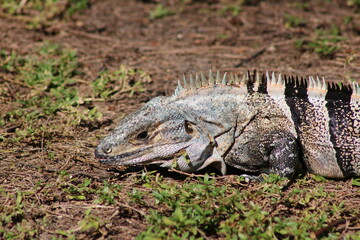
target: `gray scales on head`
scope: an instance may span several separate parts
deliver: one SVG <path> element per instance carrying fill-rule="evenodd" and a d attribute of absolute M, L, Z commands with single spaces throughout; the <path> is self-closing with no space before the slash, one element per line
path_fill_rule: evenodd
<path fill-rule="evenodd" d="M 358 82 L 351 85 L 340 85 L 327 82 L 323 79 L 291 77 L 266 73 L 261 75 L 255 71 L 251 75 L 248 71 L 240 77 L 232 74 L 229 78 L 225 73 L 222 77 L 218 71 L 215 76 L 210 72 L 207 78 L 202 74 L 180 81 L 173 95 L 168 97 L 157 97 L 149 101 L 141 108 L 123 119 L 111 134 L 103 139 L 96 149 L 95 154 L 102 164 L 123 166 L 154 164 L 159 164 L 163 167 L 178 169 L 185 172 L 194 172 L 211 165 L 225 175 L 227 166 L 240 169 L 250 174 L 273 173 L 290 178 L 302 167 L 300 162 L 304 162 L 309 172 L 332 178 L 360 176 L 360 88 Z"/>

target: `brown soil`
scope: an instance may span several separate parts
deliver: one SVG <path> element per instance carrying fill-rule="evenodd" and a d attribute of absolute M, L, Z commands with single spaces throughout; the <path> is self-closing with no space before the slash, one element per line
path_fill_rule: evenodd
<path fill-rule="evenodd" d="M 171 94 L 179 78 L 184 74 L 195 73 L 211 69 L 230 72 L 238 72 L 249 69 L 266 70 L 301 75 L 318 75 L 334 81 L 349 81 L 350 78 L 360 80 L 360 17 L 355 8 L 351 8 L 341 1 L 309 1 L 309 5 L 302 9 L 288 1 L 264 1 L 254 5 L 244 5 L 241 12 L 234 17 L 231 13 L 219 14 L 224 5 L 231 1 L 191 1 L 187 4 L 181 4 L 177 1 L 167 1 L 168 6 L 176 10 L 175 15 L 153 20 L 149 19 L 149 12 L 155 8 L 157 1 L 99 0 L 91 0 L 89 8 L 77 13 L 69 19 L 56 22 L 47 27 L 35 30 L 28 29 L 24 21 L 7 15 L 0 16 L 0 49 L 14 50 L 22 55 L 31 54 L 45 39 L 77 51 L 86 83 L 91 83 L 102 69 L 114 69 L 121 64 L 140 69 L 151 74 L 152 82 L 146 85 L 147 91 L 130 97 L 125 94 L 117 101 L 99 102 L 94 103 L 102 112 L 105 120 L 95 127 L 81 126 L 54 135 L 49 146 L 45 137 L 31 143 L 25 142 L 14 143 L 6 145 L 0 142 L 0 179 L 2 188 L 25 191 L 35 186 L 37 181 L 50 182 L 58 180 L 58 171 L 65 170 L 76 176 L 87 176 L 96 180 L 95 184 L 101 184 L 101 180 L 114 176 L 114 172 L 109 172 L 97 164 L 93 152 L 101 137 L 109 133 L 123 116 L 131 112 L 153 97 L 166 94 Z M 58 228 L 69 229 L 75 226 L 91 202 L 70 202 L 63 198 L 61 191 L 43 186 L 39 191 L 37 201 L 44 203 L 44 208 L 32 213 L 36 219 L 38 214 L 48 214 L 52 221 L 45 232 L 39 235 L 42 239 L 49 239 Z M 125 204 L 119 208 L 124 213 L 114 213 L 113 207 L 94 209 L 107 217 L 111 223 L 111 231 L 129 240 L 147 228 L 145 221 L 141 214 L 131 209 Z M 317 29 L 331 29 L 332 24 L 338 26 L 341 36 L 346 38 L 338 45 L 342 47 L 331 56 L 321 57 L 316 53 L 295 47 L 296 40 L 302 38 L 311 41 Z M 120 178 L 114 178 L 111 182 L 123 181 L 124 187 L 123 191 L 131 191 L 135 184 L 130 171 Z M 307 23 L 296 27 L 286 27 L 285 13 L 301 17 Z M 51 161 L 44 152 L 49 147 L 63 157 Z M 10 102 L 0 102 L 0 112 L 8 111 Z M 147 212 L 152 204 L 150 199 L 148 204 L 143 207 L 142 211 Z M 79 235 L 79 238 L 97 238 L 91 235 Z M 345 16 L 351 17 L 352 21 L 348 23 L 343 22 Z M 166 177 L 176 181 L 171 175 L 164 173 Z M 44 190 L 52 192 L 45 195 Z"/>

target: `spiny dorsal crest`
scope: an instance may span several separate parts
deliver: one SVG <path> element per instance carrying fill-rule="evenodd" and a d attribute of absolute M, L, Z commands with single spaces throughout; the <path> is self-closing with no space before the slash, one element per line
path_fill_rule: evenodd
<path fill-rule="evenodd" d="M 204 73 L 196 74 L 194 78 L 191 74 L 187 80 L 185 74 L 183 77 L 183 81 L 178 80 L 178 85 L 174 92 L 174 96 L 179 96 L 185 94 L 191 93 L 195 90 L 216 86 L 232 86 L 242 88 L 249 93 L 255 92 L 264 93 L 268 93 L 269 90 L 288 87 L 299 88 L 304 88 L 309 92 L 311 92 L 316 95 L 325 95 L 328 90 L 337 91 L 348 91 L 352 93 L 351 101 L 360 102 L 360 88 L 359 83 L 345 84 L 340 83 L 328 82 L 323 78 L 308 76 L 310 77 L 303 77 L 282 75 L 281 73 L 278 74 L 266 72 L 261 74 L 255 70 L 253 72 L 247 71 L 239 76 L 231 74 L 229 78 L 226 72 L 221 76 L 218 70 L 215 76 L 210 69 L 208 76 L 207 78 Z"/>

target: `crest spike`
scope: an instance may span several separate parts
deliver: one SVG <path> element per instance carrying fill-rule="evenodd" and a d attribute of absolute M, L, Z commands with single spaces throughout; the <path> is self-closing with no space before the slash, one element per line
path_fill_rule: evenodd
<path fill-rule="evenodd" d="M 237 75 L 235 76 L 237 84 L 244 84 L 246 80 L 245 81 L 245 77 L 246 77 L 244 73 L 243 73 L 241 77 L 241 80 Z"/>
<path fill-rule="evenodd" d="M 307 81 L 306 77 L 301 77 L 301 81 L 300 84 L 304 86 L 307 86 L 308 79 Z"/>
<path fill-rule="evenodd" d="M 180 92 L 179 91 L 177 87 L 174 92 L 173 96 L 178 96 Z"/>
<path fill-rule="evenodd" d="M 178 80 L 178 85 L 176 89 L 175 90 L 175 95 L 179 95 L 184 89 L 180 82 L 180 80 Z"/>
<path fill-rule="evenodd" d="M 309 76 L 309 86 L 307 87 L 312 88 L 316 87 L 313 85 L 315 85 L 315 81 L 313 77 L 311 76 Z"/>
<path fill-rule="evenodd" d="M 211 70 L 209 72 L 209 83 L 210 85 L 214 85 L 215 84 L 215 80 Z"/>
<path fill-rule="evenodd" d="M 266 82 L 270 82 L 269 83 L 271 82 L 271 77 L 270 79 L 269 73 L 270 72 L 266 71 Z"/>
<path fill-rule="evenodd" d="M 190 74 L 190 89 L 195 89 L 196 88 L 195 85 L 194 80 L 192 74 Z"/>
<path fill-rule="evenodd" d="M 227 79 L 226 75 L 227 77 L 227 72 L 225 72 L 222 79 L 221 84 L 226 85 L 227 83 Z"/>
<path fill-rule="evenodd" d="M 201 72 L 201 85 L 204 86 L 208 86 L 208 82 L 203 72 Z"/>
<path fill-rule="evenodd" d="M 251 81 L 251 76 L 248 70 L 246 73 L 245 83 L 249 83 L 247 82 Z"/>
<path fill-rule="evenodd" d="M 316 76 L 316 85 L 317 89 L 319 86 L 320 80 L 318 76 Z"/>
<path fill-rule="evenodd" d="M 327 87 L 326 82 L 324 77 L 322 77 L 322 87 L 320 87 L 324 90 L 327 90 Z"/>
<path fill-rule="evenodd" d="M 272 72 L 271 80 L 271 84 L 275 85 L 277 83 L 275 74 L 276 73 Z"/>
<path fill-rule="evenodd" d="M 186 77 L 187 76 L 183 75 L 183 79 L 184 89 L 189 89 L 188 83 L 186 79 Z"/>
<path fill-rule="evenodd" d="M 238 84 L 242 83 L 241 82 L 238 75 L 236 74 L 234 74 L 234 83 L 238 85 Z"/>
<path fill-rule="evenodd" d="M 258 71 L 254 71 L 254 76 L 253 87 L 253 91 L 257 92 L 259 91 L 260 81 L 260 75 Z"/>
<path fill-rule="evenodd" d="M 230 76 L 227 84 L 230 85 L 232 85 L 234 83 L 235 77 L 234 79 L 234 74 L 232 73 L 230 73 Z"/>
<path fill-rule="evenodd" d="M 217 83 L 215 84 L 220 84 L 221 82 L 220 72 L 218 71 L 217 70 L 216 78 L 215 82 Z"/>
<path fill-rule="evenodd" d="M 281 75 L 281 73 L 279 73 L 278 76 L 277 84 L 283 85 L 284 83 L 284 81 Z"/>
<path fill-rule="evenodd" d="M 195 78 L 195 88 L 200 88 L 201 86 L 201 82 L 199 76 L 199 75 L 200 74 L 196 73 Z"/>

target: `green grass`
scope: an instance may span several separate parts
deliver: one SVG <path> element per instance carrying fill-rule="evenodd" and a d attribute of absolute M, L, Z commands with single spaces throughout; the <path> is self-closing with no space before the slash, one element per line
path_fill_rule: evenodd
<path fill-rule="evenodd" d="M 244 180 L 240 177 L 236 177 L 234 187 L 219 182 L 205 174 L 204 178 L 192 179 L 181 184 L 165 182 L 161 177 L 155 177 L 150 175 L 144 185 L 151 188 L 152 195 L 155 199 L 156 204 L 160 205 L 162 210 L 152 210 L 147 218 L 150 224 L 149 228 L 138 236 L 137 239 L 202 239 L 206 236 L 217 237 L 229 239 L 311 239 L 311 234 L 318 229 L 325 226 L 328 221 L 334 216 L 338 216 L 339 212 L 350 213 L 343 203 L 322 204 L 320 209 L 315 206 L 324 199 L 330 199 L 336 197 L 331 193 L 326 192 L 322 186 L 312 187 L 307 186 L 307 180 L 299 180 L 289 192 L 285 193 L 283 189 L 284 180 L 276 176 L 271 176 L 255 188 L 239 187 L 236 183 L 241 184 Z M 340 236 L 337 232 L 322 239 L 335 239 Z M 298 216 L 293 216 L 288 212 L 296 212 Z M 268 199 L 260 204 L 259 199 Z M 281 209 L 287 209 L 286 211 L 276 210 Z"/>
<path fill-rule="evenodd" d="M 84 209 L 81 215 L 76 217 L 76 223 L 70 229 L 57 226 L 56 230 L 49 232 L 57 238 L 75 239 L 79 236 L 90 236 L 106 237 L 112 225 L 110 217 L 102 213 L 107 206 L 112 209 L 121 206 L 143 213 L 143 224 L 148 226 L 146 230 L 140 233 L 135 239 L 205 239 L 205 237 L 227 239 L 313 239 L 316 231 L 339 219 L 355 217 L 360 210 L 346 205 L 346 199 L 339 198 L 328 184 L 329 180 L 311 175 L 303 179 L 299 179 L 293 185 L 288 188 L 284 180 L 275 175 L 268 176 L 263 183 L 251 184 L 246 183 L 242 177 L 217 178 L 207 175 L 201 177 L 189 178 L 181 182 L 166 178 L 155 172 L 143 172 L 133 175 L 135 181 L 129 187 L 129 182 L 116 180 L 98 181 L 85 177 L 75 177 L 64 171 L 58 172 L 53 181 L 41 180 L 31 187 L 6 190 L 0 187 L 0 198 L 6 199 L 6 204 L 0 205 L 0 237 L 7 239 L 30 238 L 38 238 L 41 232 L 46 231 L 47 223 L 53 216 L 45 201 L 66 202 Z M 342 233 L 342 229 L 333 228 L 321 234 L 321 239 L 338 239 Z M 359 235 L 355 232 L 346 234 L 346 239 L 355 239 Z M 348 226 L 353 226 L 355 220 L 351 220 Z"/>
<path fill-rule="evenodd" d="M 286 19 L 285 25 L 287 28 L 304 27 L 306 26 L 306 21 L 302 18 L 301 17 L 288 14 L 284 14 L 285 21 Z"/>
<path fill-rule="evenodd" d="M 77 117 L 79 122 L 82 117 L 89 117 L 94 114 L 94 110 L 80 112 L 76 109 L 82 101 L 75 86 L 77 79 L 81 77 L 81 73 L 77 70 L 79 66 L 77 59 L 76 52 L 68 49 L 63 49 L 58 45 L 46 42 L 38 51 L 37 55 L 26 57 L 18 56 L 15 52 L 9 52 L 5 50 L 1 50 L 0 69 L 5 72 L 15 77 L 9 81 L 18 86 L 18 92 L 14 96 L 10 93 L 10 89 L 4 87 L 3 95 L 13 99 L 15 107 L 7 113 L 1 113 L 0 118 L 4 124 L 7 122 L 18 122 L 22 125 L 15 130 L 17 135 L 11 140 L 18 141 L 28 137 L 32 138 L 45 130 L 38 127 L 37 122 L 55 115 L 57 112 L 64 112 Z"/>
<path fill-rule="evenodd" d="M 330 29 L 320 29 L 316 31 L 314 36 L 310 38 L 306 38 L 300 39 L 295 42 L 296 47 L 302 50 L 309 51 L 317 53 L 320 57 L 333 57 L 340 48 L 340 44 L 338 44 L 346 38 L 342 37 L 338 27 L 333 24 Z"/>
<path fill-rule="evenodd" d="M 0 125 L 4 127 L 17 124 L 13 132 L 0 134 L 0 141 L 9 140 L 15 142 L 26 140 L 33 140 L 45 137 L 51 138 L 53 132 L 60 131 L 67 127 L 73 127 L 83 123 L 91 123 L 101 120 L 103 114 L 90 102 L 94 100 L 106 100 L 124 94 L 132 95 L 136 92 L 144 92 L 143 82 L 150 82 L 150 76 L 143 71 L 123 66 L 114 71 L 108 71 L 100 73 L 98 78 L 91 84 L 91 91 L 79 94 L 78 88 L 83 82 L 83 74 L 81 73 L 76 51 L 63 48 L 54 43 L 44 42 L 35 54 L 25 57 L 4 49 L 0 50 L 0 70 L 6 75 L 8 80 L 0 85 L 2 96 L 12 102 L 13 107 L 7 112 L 0 113 Z M 46 124 L 46 122 L 57 118 L 59 114 L 64 116 L 63 124 Z M 14 86 L 8 88 L 8 83 Z M 87 107 L 79 107 L 85 105 Z"/>
<path fill-rule="evenodd" d="M 104 99 L 109 99 L 119 94 L 126 92 L 130 93 L 130 97 L 136 92 L 141 92 L 146 91 L 142 84 L 145 82 L 149 82 L 151 79 L 149 75 L 143 71 L 137 69 L 131 68 L 121 65 L 117 70 L 109 71 L 104 71 L 100 73 L 98 77 L 95 81 L 91 83 L 92 88 L 94 97 Z"/>
<path fill-rule="evenodd" d="M 15 17 L 26 22 L 29 28 L 34 29 L 41 29 L 45 27 L 49 26 L 55 23 L 59 20 L 71 18 L 76 12 L 83 10 L 87 8 L 89 4 L 89 0 L 70 0 L 66 1 L 54 0 L 31 0 L 27 1 L 13 0 L 4 0 L 0 2 L 1 10 L 4 14 Z"/>
<path fill-rule="evenodd" d="M 221 15 L 224 15 L 229 13 L 233 16 L 238 16 L 242 10 L 242 6 L 240 5 L 234 5 L 228 4 L 230 5 L 226 5 L 222 7 L 219 11 L 220 16 Z"/>
<path fill-rule="evenodd" d="M 149 16 L 151 20 L 153 20 L 163 18 L 167 16 L 170 16 L 175 14 L 174 11 L 169 8 L 166 7 L 161 4 L 158 4 L 151 12 L 150 10 Z"/>

